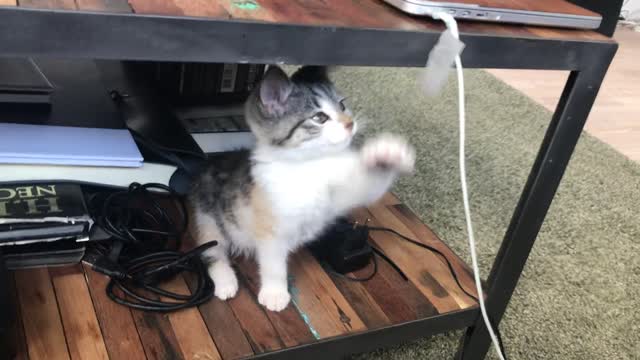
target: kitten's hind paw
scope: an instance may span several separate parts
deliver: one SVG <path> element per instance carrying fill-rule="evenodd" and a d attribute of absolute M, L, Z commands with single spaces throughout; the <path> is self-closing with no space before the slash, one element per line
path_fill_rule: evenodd
<path fill-rule="evenodd" d="M 264 306 L 269 310 L 273 311 L 278 312 L 286 308 L 291 298 L 289 293 L 286 288 L 273 287 L 262 287 L 258 295 L 258 300 L 260 304 Z"/>
<path fill-rule="evenodd" d="M 238 290 L 238 281 L 234 271 L 228 263 L 220 262 L 216 262 L 209 267 L 209 274 L 214 283 L 214 295 L 223 301 L 234 297 Z"/>
<path fill-rule="evenodd" d="M 385 134 L 366 142 L 361 151 L 362 157 L 365 163 L 368 167 L 401 172 L 406 173 L 413 171 L 415 160 L 415 151 L 404 139 L 390 134 Z"/>

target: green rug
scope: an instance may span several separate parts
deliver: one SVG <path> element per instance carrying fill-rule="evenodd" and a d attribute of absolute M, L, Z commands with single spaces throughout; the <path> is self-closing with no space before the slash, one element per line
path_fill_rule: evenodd
<path fill-rule="evenodd" d="M 548 359 L 569 360 L 640 359 L 640 220 L 640 166 L 585 133 L 579 144 L 534 248 L 501 327 L 510 359 Z M 386 131 L 406 135 L 418 150 L 417 173 L 399 180 L 395 192 L 460 255 L 468 258 L 457 164 L 458 128 L 455 81 L 451 81 L 440 97 L 428 99 L 419 92 L 415 81 L 418 69 L 339 68 L 332 76 L 352 107 L 370 119 L 362 133 L 366 135 Z M 483 274 L 487 275 L 550 118 L 550 113 L 523 95 L 483 71 L 466 71 L 468 121 L 467 164 L 473 216 Z M 426 339 L 388 350 L 355 356 L 364 359 L 452 359 L 461 333 L 456 332 Z"/>

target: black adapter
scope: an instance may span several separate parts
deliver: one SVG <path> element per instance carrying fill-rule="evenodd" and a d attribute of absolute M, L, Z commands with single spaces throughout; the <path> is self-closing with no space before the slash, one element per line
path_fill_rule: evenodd
<path fill-rule="evenodd" d="M 373 255 L 373 251 L 368 241 L 369 231 L 367 227 L 352 223 L 346 218 L 339 218 L 337 222 L 329 228 L 313 242 L 307 246 L 316 258 L 322 263 L 326 263 L 333 270 L 338 273 L 343 274 L 358 270 L 368 265 Z"/>

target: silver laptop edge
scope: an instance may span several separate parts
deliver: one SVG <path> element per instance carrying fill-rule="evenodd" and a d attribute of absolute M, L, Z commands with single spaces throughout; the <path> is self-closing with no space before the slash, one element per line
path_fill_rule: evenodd
<path fill-rule="evenodd" d="M 407 13 L 418 15 L 431 15 L 437 12 L 445 12 L 451 14 L 455 19 L 493 22 L 523 24 L 571 28 L 592 29 L 597 29 L 601 23 L 601 17 L 597 16 L 587 16 L 568 14 L 545 12 L 485 7 L 473 4 L 466 4 L 416 0 L 383 0 L 386 2 Z"/>

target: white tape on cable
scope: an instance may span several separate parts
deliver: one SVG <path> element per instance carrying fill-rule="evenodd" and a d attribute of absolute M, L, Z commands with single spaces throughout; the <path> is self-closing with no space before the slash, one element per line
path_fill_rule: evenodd
<path fill-rule="evenodd" d="M 448 29 L 442 33 L 437 43 L 430 52 L 425 69 L 421 73 L 419 80 L 420 87 L 427 96 L 436 96 L 442 89 L 447 82 L 450 73 L 456 58 L 464 50 L 464 44 Z"/>

